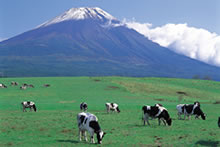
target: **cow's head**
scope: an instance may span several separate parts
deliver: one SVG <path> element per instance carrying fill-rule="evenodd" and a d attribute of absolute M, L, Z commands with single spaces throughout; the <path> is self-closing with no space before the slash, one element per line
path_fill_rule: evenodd
<path fill-rule="evenodd" d="M 120 112 L 120 110 L 118 106 L 116 109 L 119 114 Z"/>
<path fill-rule="evenodd" d="M 204 120 L 206 120 L 206 115 L 203 113 L 201 113 L 201 118 Z"/>
<path fill-rule="evenodd" d="M 170 127 L 172 123 L 172 119 L 170 117 L 168 120 L 166 120 L 167 123 Z"/>
<path fill-rule="evenodd" d="M 98 144 L 101 144 L 102 142 L 102 138 L 103 140 L 104 136 L 106 133 L 102 131 L 101 131 L 97 133 L 97 136 Z"/>
<path fill-rule="evenodd" d="M 36 112 L 37 110 L 35 103 L 33 106 L 34 111 Z"/>

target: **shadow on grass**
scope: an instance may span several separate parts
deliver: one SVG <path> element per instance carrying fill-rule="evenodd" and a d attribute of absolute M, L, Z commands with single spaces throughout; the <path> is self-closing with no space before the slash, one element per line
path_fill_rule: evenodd
<path fill-rule="evenodd" d="M 75 143 L 75 144 L 79 143 L 79 141 L 71 140 L 56 140 L 57 142 L 66 143 Z"/>
<path fill-rule="evenodd" d="M 64 143 L 71 143 L 78 144 L 78 143 L 92 145 L 99 145 L 97 143 L 93 143 L 95 144 L 88 142 L 83 141 L 79 142 L 81 141 L 71 140 L 56 140 L 57 142 Z"/>
<path fill-rule="evenodd" d="M 218 146 L 220 142 L 218 141 L 210 141 L 200 140 L 196 142 L 196 145 L 198 145 L 210 147 L 217 147 Z"/>

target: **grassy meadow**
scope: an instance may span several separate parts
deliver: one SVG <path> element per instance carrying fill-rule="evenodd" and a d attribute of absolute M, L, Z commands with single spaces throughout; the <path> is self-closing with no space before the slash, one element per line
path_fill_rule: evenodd
<path fill-rule="evenodd" d="M 116 77 L 52 77 L 50 78 L 4 78 L 0 79 L 0 83 L 5 83 L 8 87 L 7 89 L 0 89 L 0 146 L 19 146 L 23 147 L 30 146 L 49 146 L 53 147 L 68 146 L 98 146 L 88 143 L 78 141 L 78 132 L 76 120 L 76 115 L 80 112 L 79 108 L 79 104 L 84 101 L 88 103 L 88 112 L 95 114 L 98 118 L 102 129 L 107 133 L 103 140 L 102 146 L 176 146 L 220 146 L 220 129 L 217 125 L 217 120 L 220 115 L 220 82 L 199 80 L 183 79 L 155 78 L 138 78 Z M 156 103 L 160 103 L 167 108 L 174 122 L 171 127 L 162 125 L 158 126 L 158 120 L 150 120 L 151 126 L 143 126 L 141 109 L 143 105 L 153 105 Z M 201 102 L 201 108 L 206 115 L 206 120 L 190 118 L 192 120 L 178 120 L 177 117 L 176 105 L 180 103 L 192 103 L 195 101 Z M 35 101 L 38 112 L 22 112 L 21 101 Z M 118 103 L 122 113 L 106 114 L 105 102 L 114 102 Z M 15 81 L 21 83 L 33 84 L 36 88 L 29 88 L 20 91 L 19 86 L 10 86 L 10 81 Z M 44 84 L 50 84 L 51 87 L 43 87 Z M 185 91 L 186 95 L 177 94 Z"/>

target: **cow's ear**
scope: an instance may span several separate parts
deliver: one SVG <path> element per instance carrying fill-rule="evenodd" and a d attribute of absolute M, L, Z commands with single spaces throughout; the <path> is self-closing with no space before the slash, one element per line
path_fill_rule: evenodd
<path fill-rule="evenodd" d="M 104 135 L 106 135 L 106 132 L 104 132 Z"/>

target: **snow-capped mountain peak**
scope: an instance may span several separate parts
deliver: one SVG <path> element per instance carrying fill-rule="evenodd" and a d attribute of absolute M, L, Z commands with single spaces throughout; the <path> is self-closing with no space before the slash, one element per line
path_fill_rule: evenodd
<path fill-rule="evenodd" d="M 101 9 L 97 7 L 91 8 L 85 7 L 81 7 L 79 8 L 72 8 L 60 15 L 51 20 L 44 23 L 37 27 L 44 27 L 53 24 L 69 20 L 78 20 L 89 19 L 94 19 L 103 21 L 104 20 L 108 20 L 112 21 L 113 20 L 117 20 L 117 19 L 113 17 L 113 16 Z"/>

